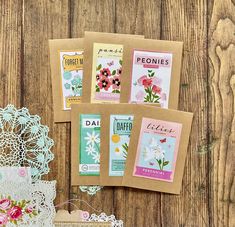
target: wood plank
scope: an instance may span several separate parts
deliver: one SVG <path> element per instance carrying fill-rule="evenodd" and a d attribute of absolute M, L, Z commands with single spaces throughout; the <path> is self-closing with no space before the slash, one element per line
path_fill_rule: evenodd
<path fill-rule="evenodd" d="M 115 4 L 114 0 L 79 0 L 71 1 L 71 37 L 83 37 L 85 31 L 113 32 L 114 32 L 115 10 Z M 91 213 L 96 213 L 105 212 L 108 214 L 113 214 L 113 187 L 106 187 L 99 192 L 94 196 L 87 195 L 86 193 L 80 191 L 79 187 L 72 187 L 70 197 L 70 199 L 80 200 L 78 201 L 73 201 L 76 207 L 89 211 Z M 94 209 L 90 208 L 91 205 Z M 85 203 L 87 202 L 90 206 Z"/>
<path fill-rule="evenodd" d="M 21 71 L 23 71 L 22 64 L 23 60 L 24 60 L 22 55 L 23 51 L 22 46 L 22 2 L 15 0 L 10 0 L 1 2 L 0 9 L 0 57 L 0 89 L 1 93 L 0 100 L 0 106 L 3 107 L 10 103 L 15 105 L 19 108 L 21 105 Z"/>
<path fill-rule="evenodd" d="M 41 115 L 41 122 L 49 126 L 50 130 L 49 136 L 54 139 L 55 143 L 53 150 L 56 158 L 50 163 L 51 171 L 48 176 L 43 177 L 50 180 L 54 179 L 57 180 L 57 196 L 55 202 L 57 204 L 65 201 L 68 199 L 69 191 L 69 170 L 70 148 L 70 126 L 66 124 L 54 124 L 53 121 L 52 95 L 49 59 L 48 52 L 49 54 L 48 39 L 55 38 L 64 38 L 69 36 L 69 3 L 67 0 L 59 1 L 54 1 L 40 0 L 36 1 L 24 0 L 24 28 L 23 32 L 24 40 L 24 73 L 23 77 L 24 89 L 23 104 L 28 107 L 31 113 Z"/>
<path fill-rule="evenodd" d="M 161 205 L 160 203 L 161 197 L 160 193 L 143 190 L 134 189 L 130 188 L 123 188 L 115 188 L 114 193 L 114 212 L 117 217 L 124 220 L 125 226 L 147 226 L 152 227 L 161 225 Z M 134 1 L 116 1 L 116 12 L 115 31 L 118 33 L 124 33 L 144 35 L 147 38 L 160 39 L 161 8 L 161 1 L 153 0 L 142 0 L 138 1 Z M 147 208 L 147 204 L 148 206 L 150 209 Z"/>
<path fill-rule="evenodd" d="M 180 196 L 173 196 L 165 194 L 162 197 L 162 226 L 209 226 L 208 193 L 208 148 L 207 144 L 208 138 L 207 107 L 208 103 L 207 96 L 207 38 L 207 0 L 193 0 L 185 1 L 181 0 L 177 1 L 171 0 L 163 1 L 162 8 L 162 12 L 161 39 L 184 41 L 184 54 L 182 66 L 181 83 L 179 109 L 187 111 L 194 112 L 194 117 L 191 136 L 188 151 L 182 189 Z"/>
<path fill-rule="evenodd" d="M 235 207 L 234 203 L 235 195 L 235 167 L 234 163 L 235 157 L 234 153 L 235 149 L 235 126 L 234 109 L 235 77 L 235 13 L 235 5 L 234 1 L 227 0 L 221 1 L 215 0 L 214 3 L 212 13 L 212 17 L 210 21 L 209 38 L 209 65 L 210 103 L 209 110 L 211 137 L 216 139 L 213 153 L 210 154 L 210 159 L 213 166 L 213 171 L 210 172 L 210 183 L 209 187 L 210 191 L 210 196 L 209 198 L 211 202 L 210 207 L 211 210 L 210 221 L 211 226 L 235 226 L 235 217 L 234 219 Z"/>

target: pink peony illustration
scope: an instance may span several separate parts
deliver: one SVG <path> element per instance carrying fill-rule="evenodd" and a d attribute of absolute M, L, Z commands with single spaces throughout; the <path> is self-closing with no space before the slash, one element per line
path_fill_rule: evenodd
<path fill-rule="evenodd" d="M 136 95 L 136 99 L 139 101 L 142 101 L 144 99 L 145 93 L 145 92 L 141 90 L 139 91 L 138 91 Z"/>
<path fill-rule="evenodd" d="M 143 80 L 147 79 L 148 78 L 147 75 L 144 75 L 140 77 L 137 81 L 137 82 L 139 85 L 143 85 Z"/>
<path fill-rule="evenodd" d="M 155 93 L 160 94 L 162 89 L 158 86 L 154 85 L 152 87 L 152 91 Z"/>
<path fill-rule="evenodd" d="M 148 79 L 143 79 L 143 82 L 144 88 L 147 88 L 151 86 L 152 84 L 152 79 L 146 78 Z"/>
<path fill-rule="evenodd" d="M 2 215 L 0 212 L 0 226 L 5 226 L 7 224 L 8 220 L 8 219 L 7 215 L 2 213 Z"/>
<path fill-rule="evenodd" d="M 159 78 L 155 77 L 153 77 L 152 81 L 153 85 L 155 85 L 160 86 L 162 82 L 163 81 Z"/>
<path fill-rule="evenodd" d="M 16 220 L 22 217 L 23 213 L 22 214 L 22 209 L 18 206 L 14 206 L 8 210 L 7 213 L 10 219 L 15 220 Z"/>
<path fill-rule="evenodd" d="M 6 210 L 10 208 L 11 206 L 11 201 L 8 199 L 3 199 L 1 200 L 0 201 L 0 209 L 2 210 Z"/>
<path fill-rule="evenodd" d="M 86 220 L 89 218 L 89 213 L 87 211 L 83 211 L 81 216 L 82 216 L 83 219 Z"/>

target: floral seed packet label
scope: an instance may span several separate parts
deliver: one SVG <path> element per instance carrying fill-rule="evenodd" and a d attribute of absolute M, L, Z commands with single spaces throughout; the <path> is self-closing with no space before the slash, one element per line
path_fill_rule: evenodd
<path fill-rule="evenodd" d="M 92 114 L 81 114 L 80 117 L 80 153 L 79 174 L 82 176 L 99 176 L 100 168 L 100 115 Z"/>
<path fill-rule="evenodd" d="M 129 144 L 129 150 L 126 162 L 126 166 L 122 182 L 122 185 L 125 186 L 149 190 L 178 194 L 180 193 L 187 150 L 191 128 L 193 114 L 186 112 L 153 107 L 148 105 L 138 105 L 138 112 L 134 117 L 133 127 Z"/>
<path fill-rule="evenodd" d="M 83 57 L 84 45 L 83 38 L 72 38 L 68 39 L 55 39 L 49 40 L 50 60 L 51 75 L 53 104 L 54 122 L 71 122 L 71 104 L 76 104 L 81 102 L 83 91 L 82 85 L 83 83 Z"/>
<path fill-rule="evenodd" d="M 82 89 L 83 67 L 83 50 L 77 50 L 75 51 L 60 51 L 59 55 L 60 55 L 61 78 L 62 80 L 63 102 L 63 109 L 66 110 L 70 109 L 71 104 L 81 103 Z"/>
<path fill-rule="evenodd" d="M 174 177 L 175 162 L 177 156 L 182 125 L 178 123 L 158 120 L 153 119 L 149 118 L 143 118 L 141 128 L 136 158 L 135 167 L 133 174 L 135 176 L 172 182 Z"/>
<path fill-rule="evenodd" d="M 129 144 L 130 136 L 132 128 L 133 120 L 134 116 L 132 115 L 110 115 L 110 144 L 109 153 L 110 151 L 109 158 L 109 176 L 123 176 L 124 171 L 125 167 L 126 157 L 127 157 Z"/>
<path fill-rule="evenodd" d="M 163 108 L 168 108 L 168 104 L 170 88 L 171 77 L 172 63 L 172 53 L 163 53 L 150 51 L 138 50 L 134 50 L 133 52 L 132 73 L 131 88 L 130 103 L 160 103 Z"/>
<path fill-rule="evenodd" d="M 129 45 L 125 46 L 125 50 L 123 54 L 123 68 L 125 72 L 125 76 L 122 77 L 122 91 L 120 97 L 120 102 L 122 103 L 126 102 L 130 103 L 147 104 L 160 104 L 162 108 L 178 109 L 178 101 L 180 80 L 181 68 L 181 63 L 183 46 L 182 42 L 169 41 L 145 39 L 146 40 L 138 39 L 134 39 Z"/>
<path fill-rule="evenodd" d="M 91 102 L 119 102 L 121 87 L 122 60 L 123 49 L 123 45 L 98 43 L 93 43 L 93 52 L 92 79 Z"/>

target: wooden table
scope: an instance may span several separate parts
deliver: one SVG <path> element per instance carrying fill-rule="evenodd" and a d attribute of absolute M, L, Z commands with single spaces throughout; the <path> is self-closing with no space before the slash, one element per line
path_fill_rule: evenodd
<path fill-rule="evenodd" d="M 164 226 L 168 227 L 183 226 L 235 226 L 235 189 L 234 166 L 235 139 L 234 114 L 235 70 L 235 2 L 230 0 L 115 0 L 0 0 L 0 103 L 2 108 L 10 102 L 18 107 L 26 106 L 31 113 L 41 115 L 42 123 L 50 126 L 50 136 L 56 141 L 53 150 L 56 159 L 50 164 L 51 170 L 46 179 L 57 179 L 57 193 L 56 204 L 72 199 L 78 198 L 87 201 L 92 206 L 109 214 L 113 213 L 129 227 L 151 227 Z M 182 192 L 179 196 L 121 187 L 116 188 L 108 187 L 93 197 L 80 192 L 77 188 L 70 188 L 70 124 L 53 124 L 52 94 L 48 50 L 48 39 L 57 38 L 82 37 L 85 30 L 122 33 L 139 34 L 143 35 L 147 38 L 184 41 L 184 51 L 180 92 L 179 109 L 194 112 L 194 118 L 183 180 Z M 79 208 L 93 212 L 84 202 L 75 202 Z M 64 207 L 73 209 L 72 205 Z"/>

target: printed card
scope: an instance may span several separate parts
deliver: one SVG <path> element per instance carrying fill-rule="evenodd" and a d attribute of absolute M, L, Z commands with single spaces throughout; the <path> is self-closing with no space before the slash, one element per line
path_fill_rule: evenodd
<path fill-rule="evenodd" d="M 61 39 L 49 40 L 50 56 L 51 79 L 52 83 L 53 106 L 54 118 L 54 122 L 70 122 L 71 120 L 70 112 L 71 108 L 71 104 L 76 104 L 81 102 L 83 91 L 82 85 L 83 83 L 83 50 L 84 50 L 82 38 L 78 38 L 74 39 Z"/>
<path fill-rule="evenodd" d="M 62 82 L 63 102 L 63 109 L 66 110 L 71 109 L 71 104 L 81 103 L 82 89 L 83 67 L 83 50 L 77 50 L 75 51 L 61 51 L 59 52 L 60 58 L 61 78 Z"/>
<path fill-rule="evenodd" d="M 120 98 L 122 90 L 122 80 L 125 75 L 122 70 L 123 58 L 123 54 L 125 49 L 125 45 L 132 42 L 135 38 L 143 38 L 143 36 L 136 35 L 122 34 L 107 33 L 91 32 L 85 32 L 84 45 L 84 65 L 83 90 L 82 103 L 120 103 Z"/>
<path fill-rule="evenodd" d="M 71 109 L 71 184 L 74 185 L 88 186 L 93 185 L 100 185 L 100 166 L 101 138 L 106 138 L 102 136 L 102 116 L 101 111 L 100 104 L 80 104 L 72 104 Z"/>
<path fill-rule="evenodd" d="M 160 104 L 164 108 L 177 109 L 178 105 L 179 87 L 180 81 L 181 63 L 183 43 L 181 42 L 145 39 L 146 40 L 136 39 L 129 44 L 125 46 L 125 50 L 123 54 L 123 67 L 125 76 L 122 77 L 122 91 L 120 95 L 120 102 L 122 103 L 129 102 L 127 103 L 150 104 Z"/>
<path fill-rule="evenodd" d="M 79 153 L 80 157 L 79 170 L 79 174 L 83 176 L 99 176 L 100 166 L 100 115 L 92 114 L 81 114 L 80 117 L 80 149 Z"/>
<path fill-rule="evenodd" d="M 134 103 L 160 103 L 163 108 L 168 108 L 168 104 L 170 88 L 171 77 L 172 59 L 172 53 L 164 53 L 149 51 L 138 50 L 134 50 L 133 53 L 132 71 L 131 86 L 131 93 L 129 102 Z"/>
<path fill-rule="evenodd" d="M 91 102 L 101 102 L 108 101 L 119 102 L 120 97 L 121 83 L 122 63 L 123 45 L 112 44 L 94 43 L 93 46 L 93 53 L 92 76 Z"/>
<path fill-rule="evenodd" d="M 130 136 L 132 128 L 133 120 L 134 116 L 132 115 L 110 115 L 110 133 L 109 164 L 109 176 L 123 176 L 125 167 L 126 157 L 127 157 L 129 144 Z"/>
<path fill-rule="evenodd" d="M 140 134 L 139 139 L 135 164 L 135 168 L 133 174 L 135 176 L 172 182 L 174 175 L 175 164 L 178 151 L 179 143 L 181 132 L 182 124 L 172 122 L 157 120 L 149 118 L 143 118 L 142 121 Z"/>
<path fill-rule="evenodd" d="M 148 105 L 138 105 L 138 112 L 134 117 L 133 125 L 126 162 L 126 167 L 124 173 L 122 184 L 125 186 L 149 190 L 158 191 L 176 194 L 180 193 L 181 186 L 186 155 L 192 120 L 192 113 L 153 107 Z"/>

